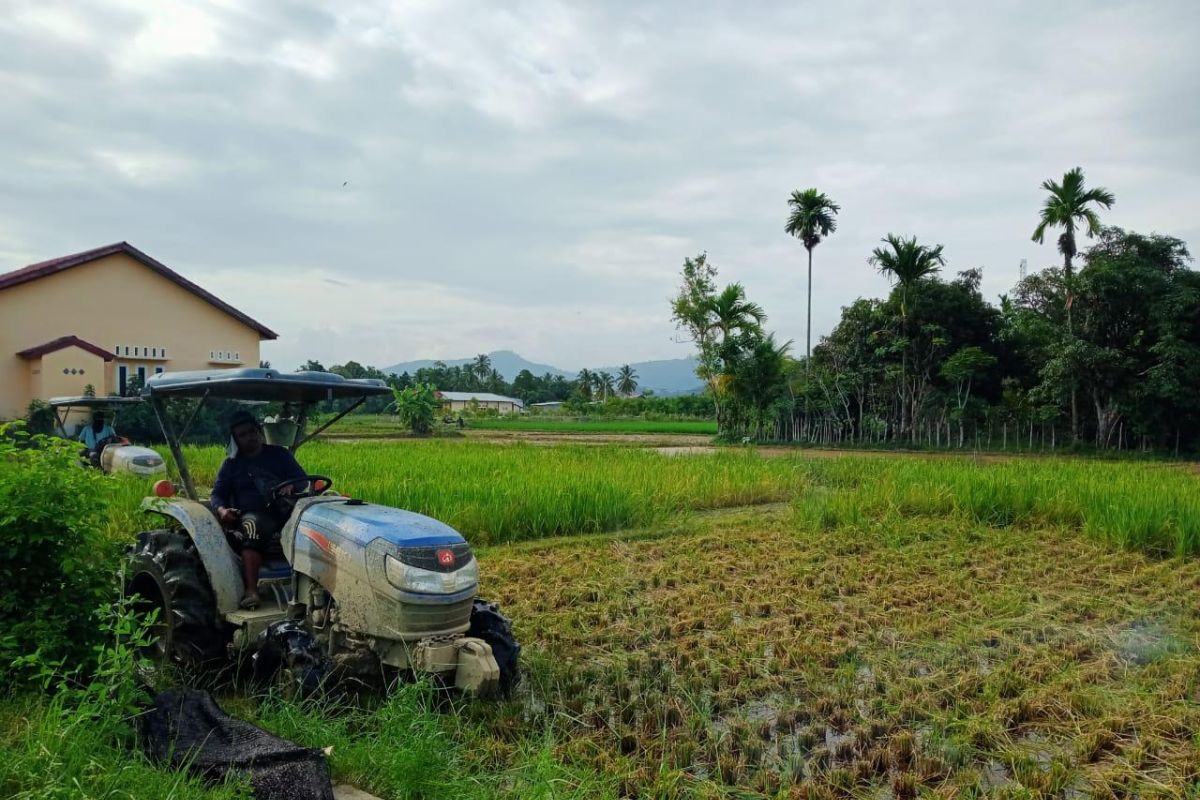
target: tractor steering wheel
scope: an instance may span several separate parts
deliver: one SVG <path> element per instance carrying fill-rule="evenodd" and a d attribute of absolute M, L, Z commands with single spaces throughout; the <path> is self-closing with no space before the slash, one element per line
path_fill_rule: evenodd
<path fill-rule="evenodd" d="M 306 497 L 312 497 L 323 493 L 332 487 L 334 481 L 329 477 L 318 475 L 309 475 L 304 477 L 286 480 L 273 487 L 270 492 L 272 498 L 286 497 L 287 499 L 294 500 Z M 308 486 L 304 491 L 294 491 L 288 495 L 280 495 L 281 490 L 289 486 Z"/>

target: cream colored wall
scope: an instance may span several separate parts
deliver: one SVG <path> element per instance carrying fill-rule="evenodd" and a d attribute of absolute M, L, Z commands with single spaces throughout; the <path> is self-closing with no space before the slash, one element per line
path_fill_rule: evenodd
<path fill-rule="evenodd" d="M 124 362 L 133 376 L 138 365 L 145 365 L 150 376 L 158 365 L 169 371 L 259 365 L 259 333 L 128 256 L 121 253 L 0 291 L 0 418 L 20 417 L 35 394 L 31 385 L 31 364 L 14 353 L 71 334 L 112 352 L 119 345 L 166 348 L 166 360 L 123 356 L 109 365 L 105 392 L 116 390 L 116 366 Z M 240 352 L 241 364 L 210 364 L 209 353 L 214 350 Z M 221 298 L 236 306 L 238 297 Z M 61 353 L 79 352 L 68 348 Z M 101 394 L 98 382 L 91 381 Z M 93 368 L 85 368 L 89 378 Z M 44 387 L 38 391 L 46 398 Z"/>
<path fill-rule="evenodd" d="M 106 363 L 103 358 L 81 348 L 72 346 L 46 354 L 37 361 L 30 363 L 32 369 L 41 369 L 33 384 L 34 396 L 43 399 L 58 397 L 83 395 L 87 385 L 91 384 L 99 397 L 107 394 L 111 385 L 106 380 Z M 72 435 L 84 421 L 90 419 L 90 412 L 83 409 L 76 409 L 65 415 L 65 423 L 68 432 Z"/>
<path fill-rule="evenodd" d="M 443 401 L 442 405 L 444 414 L 447 410 L 451 413 L 455 413 L 474 410 L 496 409 L 500 414 L 510 414 L 516 412 L 516 407 L 510 402 L 480 401 L 476 403 L 461 401 Z"/>
<path fill-rule="evenodd" d="M 46 354 L 37 362 L 31 362 L 31 366 L 36 369 L 39 362 L 41 367 L 40 381 L 37 387 L 38 397 L 45 399 L 58 396 L 78 396 L 84 394 L 85 387 L 89 384 L 93 386 L 97 395 L 102 396 L 109 393 L 109 387 L 105 380 L 105 362 L 103 358 L 83 349 L 72 346 Z"/>

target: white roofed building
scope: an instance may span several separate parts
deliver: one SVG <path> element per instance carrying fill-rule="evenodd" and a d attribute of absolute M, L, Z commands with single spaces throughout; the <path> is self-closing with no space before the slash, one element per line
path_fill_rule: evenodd
<path fill-rule="evenodd" d="M 519 413 L 524 410 L 524 403 L 519 399 L 486 392 L 469 392 L 439 391 L 435 394 L 441 402 L 442 411 L 452 413 L 494 409 L 500 414 L 508 414 Z"/>

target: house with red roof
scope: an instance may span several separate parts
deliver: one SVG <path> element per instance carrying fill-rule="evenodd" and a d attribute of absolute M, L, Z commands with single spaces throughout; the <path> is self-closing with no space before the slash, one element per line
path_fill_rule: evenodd
<path fill-rule="evenodd" d="M 89 385 L 97 396 L 126 393 L 136 379 L 142 382 L 157 372 L 259 365 L 260 342 L 277 338 L 275 332 L 128 243 L 122 242 L 30 265 L 0 275 L 0 420 L 23 416 L 32 400 L 83 394 Z"/>

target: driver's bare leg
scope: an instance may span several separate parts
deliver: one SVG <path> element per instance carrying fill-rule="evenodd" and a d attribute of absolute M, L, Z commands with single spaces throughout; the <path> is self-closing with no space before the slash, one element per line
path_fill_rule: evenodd
<path fill-rule="evenodd" d="M 242 559 L 244 591 L 244 595 L 239 605 L 244 608 L 258 607 L 258 575 L 263 562 L 263 554 L 256 549 L 244 548 L 241 555 Z"/>
<path fill-rule="evenodd" d="M 259 604 L 258 589 L 258 576 L 265 559 L 265 553 L 275 546 L 281 523 L 277 518 L 267 512 L 246 512 L 241 517 L 239 524 L 241 534 L 244 594 L 239 604 L 239 608 L 248 609 L 257 608 Z"/>

